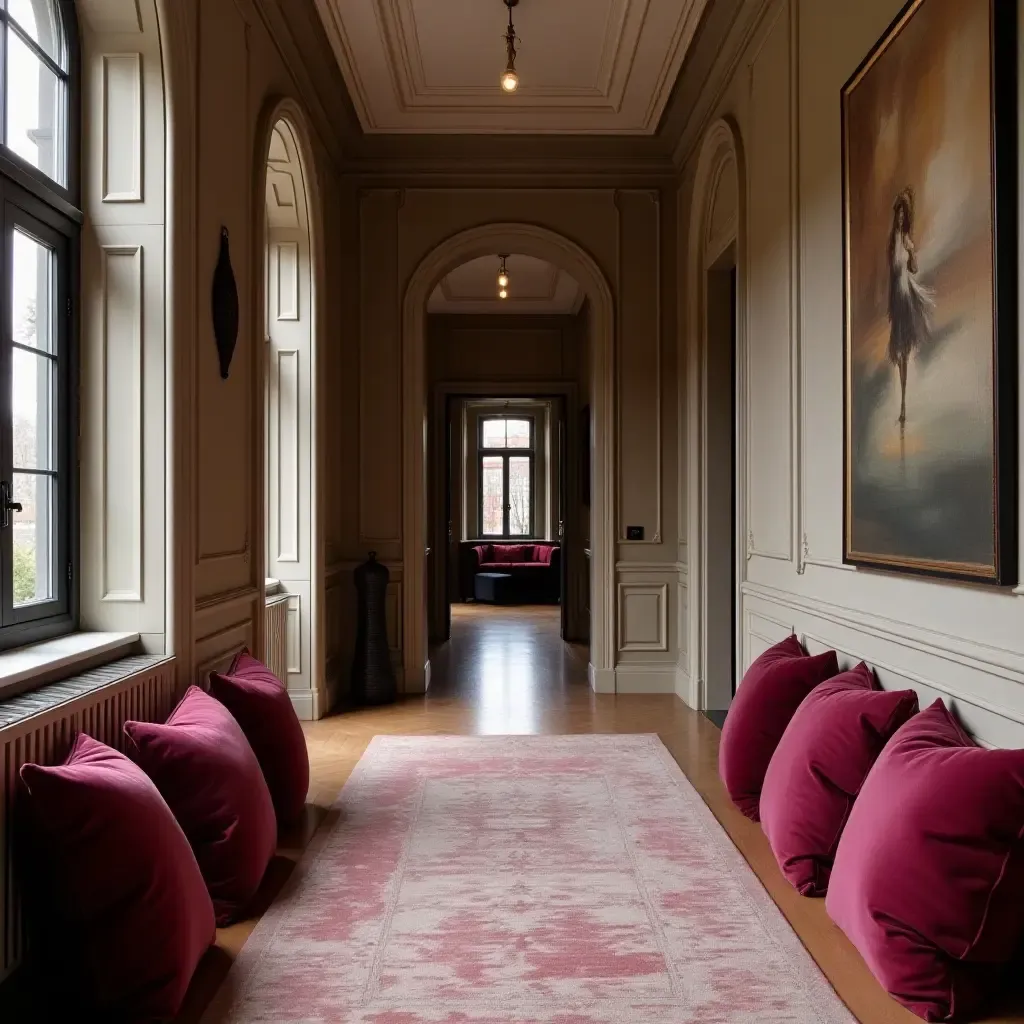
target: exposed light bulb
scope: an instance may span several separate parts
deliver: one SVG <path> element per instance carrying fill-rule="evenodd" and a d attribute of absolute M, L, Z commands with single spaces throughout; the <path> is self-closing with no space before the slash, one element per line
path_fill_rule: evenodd
<path fill-rule="evenodd" d="M 506 289 L 502 288 L 498 294 L 499 298 L 503 300 L 508 297 L 508 293 Z"/>
<path fill-rule="evenodd" d="M 508 275 L 504 272 L 501 272 L 498 277 L 497 282 L 501 289 L 507 288 L 509 281 Z"/>
<path fill-rule="evenodd" d="M 508 93 L 513 93 L 517 90 L 519 83 L 519 77 L 514 68 L 509 68 L 503 74 L 501 78 L 501 86 L 504 91 Z"/>

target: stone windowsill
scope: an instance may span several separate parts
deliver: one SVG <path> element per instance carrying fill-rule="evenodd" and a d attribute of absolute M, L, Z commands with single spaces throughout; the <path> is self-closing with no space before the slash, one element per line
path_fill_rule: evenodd
<path fill-rule="evenodd" d="M 138 652 L 140 637 L 138 633 L 109 632 L 79 632 L 0 653 L 0 704 L 6 699 Z"/>

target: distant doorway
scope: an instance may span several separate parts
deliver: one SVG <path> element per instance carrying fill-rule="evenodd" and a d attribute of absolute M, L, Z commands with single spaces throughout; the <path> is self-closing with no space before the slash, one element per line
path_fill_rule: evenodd
<path fill-rule="evenodd" d="M 531 396 L 461 393 L 442 386 L 433 406 L 430 431 L 433 441 L 428 459 L 428 485 L 431 526 L 431 553 L 428 560 L 431 644 L 447 643 L 452 634 L 452 609 L 493 607 L 512 617 L 517 613 L 555 615 L 561 638 L 585 642 L 584 606 L 569 580 L 585 571 L 579 519 L 583 509 L 574 488 L 577 477 L 566 440 L 568 409 L 575 394 L 551 392 Z"/>

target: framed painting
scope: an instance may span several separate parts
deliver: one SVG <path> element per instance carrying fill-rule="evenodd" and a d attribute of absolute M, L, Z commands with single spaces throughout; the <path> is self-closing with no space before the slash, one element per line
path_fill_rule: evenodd
<path fill-rule="evenodd" d="M 911 0 L 842 89 L 845 367 L 845 476 L 844 561 L 859 566 L 1002 585 L 1017 582 L 1017 277 L 1016 3 L 999 0 Z"/>

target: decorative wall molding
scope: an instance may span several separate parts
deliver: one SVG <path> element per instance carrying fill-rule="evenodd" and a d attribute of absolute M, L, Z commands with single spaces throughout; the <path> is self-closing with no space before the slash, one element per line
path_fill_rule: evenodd
<path fill-rule="evenodd" d="M 300 561 L 301 481 L 300 381 L 301 353 L 297 348 L 276 347 L 273 353 L 276 357 L 275 364 L 270 368 L 273 373 L 271 393 L 270 425 L 276 436 L 276 450 L 271 453 L 276 459 L 276 478 L 273 499 L 275 503 L 275 559 L 279 562 L 296 563 Z"/>
<path fill-rule="evenodd" d="M 289 594 L 287 602 L 287 642 L 286 647 L 287 655 L 287 671 L 289 675 L 299 675 L 303 672 L 302 661 L 302 618 L 301 597 L 297 594 Z"/>
<path fill-rule="evenodd" d="M 703 141 L 695 171 L 687 249 L 680 257 L 684 261 L 687 303 L 681 314 L 683 319 L 681 362 L 686 372 L 680 374 L 679 407 L 685 411 L 686 527 L 689 585 L 687 642 L 690 690 L 685 702 L 697 710 L 709 706 L 710 697 L 706 692 L 709 617 L 707 529 L 708 415 L 706 309 L 706 290 L 708 222 L 713 214 L 723 173 L 731 160 L 736 169 L 738 218 L 736 339 L 737 349 L 737 467 L 746 467 L 745 420 L 749 392 L 746 362 L 748 349 L 747 210 L 746 164 L 739 129 L 735 121 L 724 117 L 713 124 Z M 746 517 L 746 472 L 743 468 L 735 483 L 737 553 L 754 549 Z M 735 572 L 738 583 L 745 578 L 747 560 L 738 554 Z M 739 538 L 747 538 L 746 546 Z"/>
<path fill-rule="evenodd" d="M 275 274 L 276 319 L 280 321 L 298 321 L 300 317 L 300 286 L 299 263 L 299 242 L 274 242 L 275 258 L 274 262 Z"/>
<path fill-rule="evenodd" d="M 377 287 L 378 281 L 397 282 L 400 244 L 400 213 L 405 201 L 405 189 L 360 190 L 360 267 L 362 298 L 360 304 L 360 346 L 378 344 L 372 339 L 375 334 L 389 335 L 393 328 L 401 342 L 401 322 L 393 323 L 393 310 L 399 307 L 400 296 L 388 286 L 385 293 L 366 294 L 368 286 Z M 394 498 L 400 501 L 409 482 L 402 472 L 402 466 L 373 464 L 365 449 L 368 439 L 376 436 L 376 425 L 368 418 L 373 414 L 380 415 L 381 402 L 377 396 L 367 393 L 367 386 L 376 377 L 366 372 L 366 354 L 361 350 L 359 381 L 359 545 L 367 549 L 399 549 L 402 545 L 402 524 L 400 516 L 392 529 L 377 523 L 381 509 L 391 508 L 395 501 L 377 500 L 380 490 L 370 485 L 387 469 L 395 491 Z M 367 247 L 372 242 L 387 248 L 390 267 L 383 268 L 373 281 L 366 281 L 364 268 L 372 262 L 367 254 Z M 369 204 L 385 200 L 394 205 L 388 212 L 387 234 L 367 223 Z M 384 318 L 382 323 L 366 322 L 371 315 Z M 404 395 L 399 391 L 396 412 L 401 410 Z"/>
<path fill-rule="evenodd" d="M 646 652 L 667 652 L 669 648 L 668 623 L 668 583 L 656 584 L 620 583 L 617 588 L 618 600 L 618 652 L 623 653 Z"/>
<path fill-rule="evenodd" d="M 799 561 L 800 531 L 796 522 L 799 488 L 799 389 L 799 341 L 797 323 L 799 307 L 798 254 L 798 225 L 794 225 L 795 211 L 791 208 L 785 228 L 787 235 L 786 265 L 789 279 L 786 300 L 786 326 L 789 400 L 787 412 L 789 438 L 786 448 L 789 492 L 785 538 L 770 538 L 766 544 L 755 544 L 753 526 L 761 534 L 766 522 L 754 515 L 758 494 L 777 494 L 778 488 L 755 488 L 756 473 L 767 461 L 756 457 L 754 450 L 757 440 L 770 432 L 756 422 L 754 395 L 778 397 L 773 389 L 763 387 L 754 392 L 749 384 L 760 375 L 754 373 L 752 362 L 766 347 L 747 344 L 743 356 L 746 385 L 743 392 L 744 433 L 745 511 L 749 528 L 748 556 L 791 562 Z M 747 58 L 746 83 L 751 129 L 747 149 L 749 168 L 743 183 L 748 214 L 748 261 L 760 237 L 756 230 L 762 223 L 755 211 L 778 210 L 779 196 L 754 196 L 755 185 L 763 179 L 774 181 L 770 174 L 763 173 L 760 161 L 766 153 L 774 160 L 781 151 L 778 132 L 766 129 L 769 119 L 758 115 L 758 100 L 770 93 L 757 80 L 759 67 L 764 66 L 766 77 L 779 70 L 765 63 L 776 54 L 777 33 L 785 31 L 785 64 L 787 128 L 789 136 L 786 152 L 786 203 L 791 204 L 799 184 L 793 146 L 793 60 L 788 0 L 775 0 L 766 9 Z M 763 317 L 753 318 L 754 282 L 760 279 L 749 265 L 742 296 L 748 324 L 760 323 Z"/>
<path fill-rule="evenodd" d="M 144 593 L 145 533 L 144 442 L 144 251 L 142 245 L 104 245 L 100 246 L 102 307 L 100 404 L 103 411 L 100 449 L 101 473 L 99 521 L 101 545 L 102 602 L 142 602 Z"/>
<path fill-rule="evenodd" d="M 1024 685 L 1024 654 L 1010 649 L 979 643 L 968 638 L 943 634 L 897 618 L 859 611 L 815 598 L 807 598 L 769 586 L 747 582 L 741 587 L 744 597 L 754 598 L 846 627 L 910 650 L 940 657 L 968 668 L 973 668 L 1017 684 Z"/>
<path fill-rule="evenodd" d="M 654 484 L 655 494 L 655 524 L 653 534 L 643 540 L 629 540 L 626 535 L 627 523 L 622 501 L 626 488 L 619 486 L 617 513 L 618 544 L 634 546 L 661 545 L 663 529 L 663 479 L 664 475 L 663 454 L 662 340 L 661 237 L 661 220 L 660 191 L 652 189 L 624 189 L 615 191 L 614 198 L 617 213 L 616 224 L 616 274 L 620 297 L 623 292 L 622 273 L 622 195 L 644 195 L 654 205 L 655 227 L 655 270 L 653 276 L 655 288 L 655 315 L 654 338 L 656 351 L 655 360 L 655 456 L 656 464 Z M 620 346 L 615 366 L 618 400 L 616 427 L 616 456 L 621 475 L 624 462 L 622 449 L 625 397 L 621 376 L 621 370 L 624 348 Z M 618 337 L 625 337 L 622 321 L 623 304 L 620 300 L 617 306 Z"/>
<path fill-rule="evenodd" d="M 609 6 L 594 79 L 550 88 L 525 82 L 511 104 L 489 85 L 470 80 L 441 85 L 429 82 L 421 42 L 425 28 L 416 21 L 432 10 L 405 0 L 376 0 L 358 4 L 351 0 L 315 0 L 364 133 L 371 136 L 382 133 L 470 133 L 479 132 L 554 134 L 595 131 L 607 134 L 654 135 L 705 5 L 691 0 L 682 3 L 659 0 L 617 0 Z M 466 46 L 479 42 L 479 23 L 464 26 Z"/>
<path fill-rule="evenodd" d="M 102 105 L 101 188 L 103 203 L 137 203 L 144 202 L 143 115 L 142 53 L 109 54 L 102 55 Z"/>

